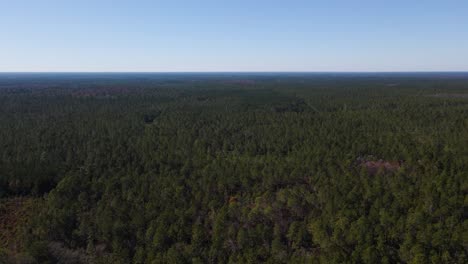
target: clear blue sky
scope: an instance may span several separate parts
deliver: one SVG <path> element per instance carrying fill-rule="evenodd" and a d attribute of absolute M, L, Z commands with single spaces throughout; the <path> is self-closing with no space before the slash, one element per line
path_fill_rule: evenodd
<path fill-rule="evenodd" d="M 169 0 L 165 1 L 75 0 L 0 0 L 0 71 L 468 71 L 468 0 L 360 0 L 303 0 L 264 0 L 207 0 L 191 1 Z"/>

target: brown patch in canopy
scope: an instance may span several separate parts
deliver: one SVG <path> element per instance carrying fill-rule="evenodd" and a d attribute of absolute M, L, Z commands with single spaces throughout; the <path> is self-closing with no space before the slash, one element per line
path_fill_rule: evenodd
<path fill-rule="evenodd" d="M 358 160 L 360 166 L 366 168 L 366 169 L 370 175 L 376 175 L 379 171 L 384 172 L 395 172 L 400 169 L 402 165 L 402 161 L 386 161 L 381 159 L 376 161 L 370 160 Z"/>

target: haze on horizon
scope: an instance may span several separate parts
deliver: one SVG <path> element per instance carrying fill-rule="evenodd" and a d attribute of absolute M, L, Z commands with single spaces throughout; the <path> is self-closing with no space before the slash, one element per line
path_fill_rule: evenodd
<path fill-rule="evenodd" d="M 120 1 L 18 0 L 14 1 L 0 0 L 0 72 L 219 72 L 320 71 L 468 71 L 468 1 L 402 1 L 341 1 L 337 0 L 303 1 L 216 1 L 212 0 L 192 1 Z"/>

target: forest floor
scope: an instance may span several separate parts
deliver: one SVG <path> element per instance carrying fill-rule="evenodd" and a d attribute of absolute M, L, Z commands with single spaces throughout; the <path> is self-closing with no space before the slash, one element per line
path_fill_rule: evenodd
<path fill-rule="evenodd" d="M 35 199 L 27 197 L 16 197 L 12 198 L 0 200 L 0 249 L 4 249 L 14 254 L 16 252 L 20 249 L 20 241 L 18 237 L 21 228 L 27 221 L 33 205 Z"/>

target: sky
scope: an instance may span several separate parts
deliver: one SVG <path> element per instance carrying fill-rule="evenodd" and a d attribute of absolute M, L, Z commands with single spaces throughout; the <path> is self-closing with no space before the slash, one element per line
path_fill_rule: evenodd
<path fill-rule="evenodd" d="M 308 72 L 377 71 L 468 71 L 468 0 L 315 0 L 247 0 L 199 0 L 188 1 L 172 0 L 168 1 L 148 0 L 0 0 L 0 72 L 240 72 L 249 71 L 259 72 L 292 71 Z"/>

